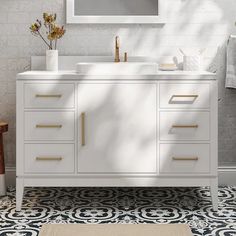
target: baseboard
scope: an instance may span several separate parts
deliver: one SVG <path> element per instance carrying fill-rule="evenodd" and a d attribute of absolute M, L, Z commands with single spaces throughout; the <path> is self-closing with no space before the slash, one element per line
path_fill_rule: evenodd
<path fill-rule="evenodd" d="M 233 167 L 220 167 L 218 168 L 219 178 L 219 185 L 224 186 L 236 186 L 236 166 L 231 166 Z"/>
<path fill-rule="evenodd" d="M 14 167 L 6 167 L 6 185 L 9 186 L 15 186 L 16 180 L 16 168 Z"/>
<path fill-rule="evenodd" d="M 234 167 L 219 167 L 218 172 L 219 170 L 219 185 L 224 186 L 236 186 L 236 166 Z M 13 167 L 10 167 L 6 168 L 6 181 L 7 186 L 12 185 L 10 186 L 15 186 L 16 173 L 16 169 Z"/>

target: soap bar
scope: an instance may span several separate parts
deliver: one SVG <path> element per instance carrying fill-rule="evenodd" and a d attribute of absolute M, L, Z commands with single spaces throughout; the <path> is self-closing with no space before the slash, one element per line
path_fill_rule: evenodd
<path fill-rule="evenodd" d="M 160 64 L 159 69 L 162 70 L 171 71 L 169 70 L 173 71 L 178 69 L 176 65 L 177 64 Z"/>

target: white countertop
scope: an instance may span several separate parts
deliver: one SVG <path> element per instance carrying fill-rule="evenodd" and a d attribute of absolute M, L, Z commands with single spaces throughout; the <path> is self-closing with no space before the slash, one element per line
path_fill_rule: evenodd
<path fill-rule="evenodd" d="M 65 79 L 78 80 L 88 79 L 93 80 L 105 80 L 109 79 L 114 80 L 120 79 L 119 80 L 125 79 L 124 80 L 130 79 L 133 80 L 135 79 L 140 80 L 144 80 L 148 79 L 153 80 L 163 79 L 167 79 L 166 76 L 167 76 L 171 79 L 194 79 L 199 79 L 201 80 L 205 78 L 213 80 L 217 79 L 216 78 L 216 74 L 205 71 L 196 72 L 194 71 L 158 71 L 158 72 L 154 74 L 140 75 L 95 75 L 83 75 L 79 74 L 74 71 L 68 71 L 59 71 L 55 72 L 45 71 L 28 71 L 21 73 L 18 74 L 17 77 L 18 80 L 38 80 L 36 79 L 45 80 L 52 80 L 50 79 L 57 80 Z"/>

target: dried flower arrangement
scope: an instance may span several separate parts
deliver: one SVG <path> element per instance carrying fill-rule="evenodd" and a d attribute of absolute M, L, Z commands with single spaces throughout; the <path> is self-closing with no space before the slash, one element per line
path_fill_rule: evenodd
<path fill-rule="evenodd" d="M 46 33 L 47 39 L 45 39 L 45 38 L 41 32 L 42 24 L 42 22 L 41 21 L 37 19 L 35 23 L 34 23 L 30 26 L 30 30 L 33 35 L 41 38 L 47 46 L 48 46 L 49 50 L 56 50 L 57 48 L 57 40 L 61 38 L 62 38 L 66 31 L 65 32 L 64 26 L 59 26 L 56 24 L 56 20 L 57 16 L 56 14 L 43 13 L 44 25 L 46 29 Z"/>

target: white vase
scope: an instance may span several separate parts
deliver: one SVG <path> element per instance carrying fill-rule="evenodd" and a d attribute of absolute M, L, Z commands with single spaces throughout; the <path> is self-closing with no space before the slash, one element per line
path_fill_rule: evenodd
<path fill-rule="evenodd" d="M 46 70 L 49 71 L 58 71 L 58 50 L 47 50 L 46 53 Z"/>

